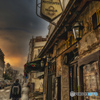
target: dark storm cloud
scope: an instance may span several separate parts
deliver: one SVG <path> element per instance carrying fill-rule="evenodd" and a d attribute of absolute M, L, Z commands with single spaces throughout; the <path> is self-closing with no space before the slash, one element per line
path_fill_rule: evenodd
<path fill-rule="evenodd" d="M 3 27 L 13 27 L 20 28 L 18 27 L 24 28 L 32 32 L 35 32 L 33 31 L 39 29 L 42 30 L 47 27 L 48 24 L 43 20 L 36 16 L 36 4 L 35 0 L 0 0 L 0 19 L 1 23 L 0 25 L 1 29 Z"/>
<path fill-rule="evenodd" d="M 0 41 L 0 46 L 2 46 L 4 52 L 5 51 L 7 53 L 6 56 L 24 56 L 27 52 L 28 54 L 27 50 L 28 52 L 28 47 L 29 41 L 32 37 L 32 35 L 26 32 L 22 31 L 0 31 L 0 39 L 1 43 Z"/>
<path fill-rule="evenodd" d="M 14 68 L 16 67 L 18 69 L 22 69 L 24 64 L 26 63 L 27 59 L 28 52 L 29 48 L 29 42 L 33 35 L 34 36 L 38 36 L 42 35 L 44 37 L 46 36 L 48 32 L 47 27 L 48 27 L 48 23 L 42 19 L 38 17 L 37 18 L 36 11 L 36 0 L 0 0 L 0 48 L 1 48 L 5 55 L 5 60 L 6 64 L 8 61 Z"/>
<path fill-rule="evenodd" d="M 16 30 L 14 31 L 18 30 L 23 31 L 30 33 L 32 33 L 32 32 L 26 29 L 22 28 L 10 27 L 11 28 L 8 27 L 6 28 L 0 28 L 0 30 L 6 30 L 10 31 L 11 30 Z"/>

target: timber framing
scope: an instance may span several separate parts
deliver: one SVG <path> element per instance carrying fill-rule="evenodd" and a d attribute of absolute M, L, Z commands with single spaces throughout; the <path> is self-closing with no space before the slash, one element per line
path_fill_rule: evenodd
<path fill-rule="evenodd" d="M 72 26 L 72 25 L 76 19 L 82 12 L 87 5 L 92 1 L 95 1 L 93 0 L 70 0 L 66 8 L 60 18 L 58 22 L 57 23 L 56 27 L 55 28 L 51 34 L 44 47 L 38 56 L 38 57 L 42 57 L 50 51 L 50 50 L 59 39 L 59 37 L 63 34 L 62 31 L 63 30 L 65 30 L 63 28 L 67 26 Z M 94 0 L 97 1 L 99 0 Z"/>

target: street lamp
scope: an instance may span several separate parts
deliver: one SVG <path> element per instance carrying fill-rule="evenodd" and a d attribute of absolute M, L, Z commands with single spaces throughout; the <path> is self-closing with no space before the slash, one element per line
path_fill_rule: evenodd
<path fill-rule="evenodd" d="M 83 30 L 84 26 L 83 26 L 78 22 L 76 22 L 74 26 L 72 28 L 75 39 L 78 41 L 82 38 L 83 32 Z"/>

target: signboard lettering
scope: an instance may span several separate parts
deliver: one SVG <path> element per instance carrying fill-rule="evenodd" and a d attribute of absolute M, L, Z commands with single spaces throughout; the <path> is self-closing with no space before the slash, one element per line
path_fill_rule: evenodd
<path fill-rule="evenodd" d="M 62 10 L 60 0 L 41 0 L 41 16 L 50 21 L 51 21 L 58 17 L 62 12 Z"/>

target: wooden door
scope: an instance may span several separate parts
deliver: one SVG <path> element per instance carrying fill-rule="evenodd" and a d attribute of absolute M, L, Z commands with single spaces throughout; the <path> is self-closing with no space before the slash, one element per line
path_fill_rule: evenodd
<path fill-rule="evenodd" d="M 58 85 L 57 92 L 57 100 L 61 100 L 61 77 L 56 78 L 58 79 L 58 84 L 57 87 Z"/>
<path fill-rule="evenodd" d="M 48 76 L 48 82 L 47 95 L 47 100 L 52 100 L 52 76 Z"/>

